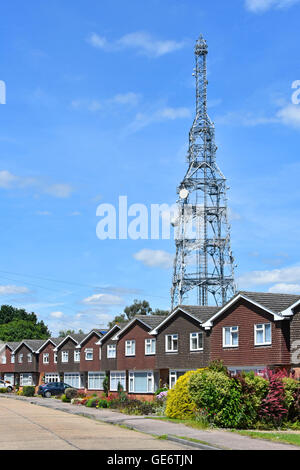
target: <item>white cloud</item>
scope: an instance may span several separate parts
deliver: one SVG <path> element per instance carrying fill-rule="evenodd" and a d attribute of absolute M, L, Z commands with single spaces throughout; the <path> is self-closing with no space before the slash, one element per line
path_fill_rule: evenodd
<path fill-rule="evenodd" d="M 71 194 L 73 192 L 73 188 L 68 184 L 58 183 L 60 184 L 54 184 L 49 186 L 45 188 L 45 192 L 48 194 L 58 198 L 68 198 Z"/>
<path fill-rule="evenodd" d="M 300 128 L 300 105 L 296 105 L 290 104 L 285 106 L 277 112 L 277 116 L 281 121 L 282 123 L 293 127 Z"/>
<path fill-rule="evenodd" d="M 162 250 L 143 249 L 133 255 L 136 260 L 141 261 L 145 265 L 151 267 L 157 267 L 167 269 L 171 268 L 173 264 L 174 256 L 171 254 Z"/>
<path fill-rule="evenodd" d="M 244 274 L 239 277 L 238 281 L 239 285 L 241 285 L 246 288 L 251 285 L 261 285 L 270 284 L 277 283 L 275 284 L 290 283 L 300 283 L 300 266 L 290 266 L 292 267 L 281 268 L 270 270 L 254 271 Z"/>
<path fill-rule="evenodd" d="M 173 107 L 165 107 L 155 111 L 151 113 L 137 113 L 133 122 L 127 126 L 126 132 L 129 133 L 135 132 L 153 123 L 186 118 L 191 118 L 191 110 L 185 107 L 171 108 Z"/>
<path fill-rule="evenodd" d="M 25 287 L 13 285 L 0 285 L 0 295 L 22 294 L 26 294 L 29 293 L 29 289 Z"/>
<path fill-rule="evenodd" d="M 103 305 L 119 305 L 123 303 L 123 299 L 120 297 L 115 295 L 105 294 L 95 294 L 89 297 L 88 297 L 83 300 L 83 303 L 87 304 L 98 305 L 98 304 Z"/>
<path fill-rule="evenodd" d="M 156 39 L 147 32 L 139 31 L 138 32 L 128 33 L 117 40 L 113 42 L 108 42 L 106 38 L 93 32 L 87 37 L 87 42 L 94 47 L 100 49 L 107 51 L 115 51 L 127 48 L 135 49 L 139 53 L 151 57 L 159 57 L 177 50 L 181 49 L 186 45 L 186 41 L 164 40 L 160 40 Z"/>
<path fill-rule="evenodd" d="M 39 179 L 28 177 L 22 177 L 15 175 L 10 172 L 6 170 L 0 170 L 0 188 L 8 190 L 15 189 L 22 189 L 27 187 L 31 187 L 39 191 L 50 195 L 59 198 L 65 198 L 70 196 L 73 191 L 71 185 L 63 183 L 50 184 L 50 185 L 44 182 Z"/>
<path fill-rule="evenodd" d="M 113 109 L 114 106 L 136 106 L 140 100 L 140 94 L 132 92 L 121 93 L 117 94 L 111 98 L 102 101 L 95 99 L 79 99 L 71 101 L 71 107 L 74 109 L 85 109 L 89 111 L 94 112 L 111 108 Z"/>
<path fill-rule="evenodd" d="M 282 283 L 278 283 L 269 288 L 268 292 L 275 293 L 297 294 L 299 294 L 300 296 L 300 284 L 292 284 Z"/>
<path fill-rule="evenodd" d="M 264 12 L 272 8 L 282 9 L 283 8 L 287 8 L 299 2 L 299 0 L 246 0 L 245 5 L 248 10 L 252 12 L 257 13 Z"/>
<path fill-rule="evenodd" d="M 50 313 L 50 316 L 54 318 L 61 318 L 63 316 L 63 312 L 59 311 L 54 312 Z"/>

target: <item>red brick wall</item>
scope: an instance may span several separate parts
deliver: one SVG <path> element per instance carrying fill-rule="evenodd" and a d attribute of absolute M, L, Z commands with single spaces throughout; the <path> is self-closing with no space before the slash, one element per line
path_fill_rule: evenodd
<path fill-rule="evenodd" d="M 148 334 L 148 330 L 145 326 L 138 322 L 135 322 L 120 338 L 117 345 L 117 370 L 153 370 L 155 367 L 155 355 L 145 355 L 145 339 L 156 338 Z M 125 356 L 125 340 L 136 340 L 135 349 L 135 356 Z"/>
<path fill-rule="evenodd" d="M 80 371 L 100 371 L 99 347 L 99 345 L 94 344 L 99 341 L 99 336 L 95 334 L 94 334 L 86 341 L 87 342 L 82 344 L 81 348 L 80 363 Z M 93 360 L 91 361 L 86 361 L 85 358 L 85 349 L 93 349 Z"/>
<path fill-rule="evenodd" d="M 15 366 L 12 362 L 11 364 L 11 351 L 7 346 L 5 349 L 6 360 L 6 364 L 4 364 L 0 363 L 0 371 L 2 374 L 8 372 L 14 372 L 15 370 Z"/>
<path fill-rule="evenodd" d="M 226 312 L 214 322 L 210 338 L 211 360 L 222 359 L 227 366 L 284 365 L 289 364 L 290 360 L 289 347 L 289 321 L 287 320 L 274 322 L 272 315 L 242 299 L 241 299 Z M 272 339 L 272 344 L 269 346 L 254 346 L 254 325 L 259 323 L 271 323 Z M 239 346 L 236 348 L 223 348 L 222 328 L 227 326 L 239 326 Z"/>

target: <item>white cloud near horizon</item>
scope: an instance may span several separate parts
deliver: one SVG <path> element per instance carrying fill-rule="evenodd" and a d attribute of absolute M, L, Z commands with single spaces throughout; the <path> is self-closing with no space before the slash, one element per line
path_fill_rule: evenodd
<path fill-rule="evenodd" d="M 291 267 L 280 268 L 269 270 L 254 271 L 241 275 L 238 279 L 238 285 L 244 288 L 248 289 L 249 286 L 257 286 L 262 285 L 273 284 L 273 286 L 269 287 L 269 291 L 275 292 L 274 288 L 275 289 L 279 289 L 282 288 L 283 292 L 286 292 L 297 289 L 296 285 L 300 285 L 300 265 L 290 266 Z M 276 291 L 280 293 L 280 290 Z"/>
<path fill-rule="evenodd" d="M 300 0 L 246 0 L 245 3 L 246 9 L 252 12 L 257 13 L 261 13 L 269 10 L 273 8 L 280 9 L 282 9 L 290 7 L 298 3 L 299 3 Z"/>
<path fill-rule="evenodd" d="M 142 249 L 138 252 L 132 255 L 136 260 L 140 261 L 145 265 L 149 267 L 158 267 L 164 269 L 168 269 L 172 267 L 174 258 L 174 255 L 165 251 L 161 250 Z"/>
<path fill-rule="evenodd" d="M 119 296 L 108 294 L 95 294 L 93 295 L 88 297 L 83 300 L 83 303 L 87 304 L 96 305 L 120 305 L 123 303 L 123 299 Z"/>
<path fill-rule="evenodd" d="M 110 98 L 104 100 L 92 99 L 77 99 L 71 101 L 71 107 L 74 109 L 85 109 L 89 111 L 94 112 L 107 109 L 108 107 L 117 106 L 131 106 L 129 107 L 135 106 L 139 103 L 141 96 L 139 93 L 131 92 L 119 93 Z"/>
<path fill-rule="evenodd" d="M 9 295 L 14 294 L 12 295 L 19 294 L 26 294 L 30 292 L 28 288 L 22 286 L 10 285 L 0 285 L 0 295 Z"/>
<path fill-rule="evenodd" d="M 161 122 L 172 121 L 179 119 L 190 118 L 192 114 L 190 109 L 185 107 L 176 107 L 178 108 L 170 107 L 164 107 L 153 112 L 145 113 L 137 113 L 134 120 L 128 125 L 125 131 L 127 133 L 133 133 L 153 123 L 157 123 Z"/>
<path fill-rule="evenodd" d="M 298 294 L 300 294 L 300 284 L 292 284 L 282 283 L 278 283 L 269 288 L 268 292 L 275 293 Z"/>
<path fill-rule="evenodd" d="M 94 47 L 106 51 L 116 51 L 124 49 L 132 49 L 136 50 L 138 54 L 156 58 L 183 48 L 186 44 L 186 41 L 162 40 L 157 39 L 145 31 L 138 31 L 123 35 L 122 37 L 114 41 L 110 42 L 103 36 L 99 35 L 93 31 L 86 39 L 89 44 Z"/>
<path fill-rule="evenodd" d="M 51 311 L 50 316 L 54 318 L 58 318 L 58 319 L 63 317 L 63 312 L 59 311 L 55 311 L 57 312 L 52 312 Z"/>
<path fill-rule="evenodd" d="M 22 189 L 27 187 L 31 187 L 42 192 L 42 193 L 50 195 L 57 198 L 68 198 L 72 194 L 73 190 L 72 185 L 63 183 L 49 184 L 45 183 L 40 180 L 35 178 L 21 177 L 13 174 L 7 170 L 0 170 L 0 188 L 8 190 L 17 189 Z"/>

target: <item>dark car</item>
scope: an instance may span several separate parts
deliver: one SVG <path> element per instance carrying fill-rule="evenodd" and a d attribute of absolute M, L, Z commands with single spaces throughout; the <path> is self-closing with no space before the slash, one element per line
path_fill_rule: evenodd
<path fill-rule="evenodd" d="M 38 390 L 38 394 L 43 396 L 44 397 L 49 398 L 53 395 L 60 395 L 64 393 L 67 388 L 75 388 L 63 382 L 52 382 L 44 385 L 40 385 Z"/>

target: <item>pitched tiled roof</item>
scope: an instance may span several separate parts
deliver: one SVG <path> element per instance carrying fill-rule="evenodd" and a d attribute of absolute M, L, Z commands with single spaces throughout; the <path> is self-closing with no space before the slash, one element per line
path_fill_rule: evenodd
<path fill-rule="evenodd" d="M 177 309 L 181 309 L 189 313 L 200 321 L 201 323 L 206 321 L 212 316 L 220 310 L 222 308 L 219 306 L 195 306 L 183 305 L 179 305 L 175 308 Z"/>
<path fill-rule="evenodd" d="M 21 342 L 7 342 L 7 346 L 13 351 L 17 348 L 20 343 Z"/>
<path fill-rule="evenodd" d="M 137 315 L 133 318 L 135 319 L 139 319 L 151 329 L 152 329 L 159 325 L 166 317 L 167 316 L 161 315 Z"/>
<path fill-rule="evenodd" d="M 239 294 L 243 295 L 253 301 L 258 303 L 272 312 L 279 313 L 286 309 L 293 304 L 299 300 L 300 300 L 300 294 L 296 295 L 277 293 L 250 292 L 246 291 L 240 291 Z"/>
<path fill-rule="evenodd" d="M 44 344 L 46 340 L 33 340 L 29 339 L 28 341 L 27 339 L 22 341 L 34 352 L 36 351 Z"/>

